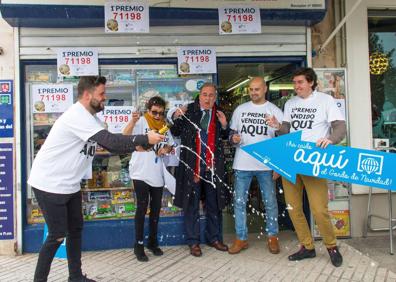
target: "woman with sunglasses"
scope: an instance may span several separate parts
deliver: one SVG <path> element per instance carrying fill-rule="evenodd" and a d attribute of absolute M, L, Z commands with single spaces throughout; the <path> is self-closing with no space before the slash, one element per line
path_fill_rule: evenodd
<path fill-rule="evenodd" d="M 162 156 L 171 152 L 173 141 L 171 134 L 167 131 L 163 142 L 157 144 L 151 149 L 141 152 L 133 152 L 131 158 L 129 165 L 129 172 L 130 176 L 133 181 L 137 202 L 137 208 L 135 216 L 135 238 L 134 253 L 139 261 L 148 261 L 148 258 L 144 251 L 144 221 L 150 199 L 149 232 L 149 236 L 147 248 L 156 256 L 160 256 L 164 254 L 158 246 L 157 234 L 159 217 L 164 184 L 164 166 Z M 150 98 L 146 105 L 147 111 L 141 118 L 138 113 L 133 113 L 131 121 L 126 126 L 123 131 L 124 135 L 138 134 L 138 132 L 145 133 L 152 130 L 157 131 L 166 125 L 164 114 L 166 102 L 159 96 Z"/>

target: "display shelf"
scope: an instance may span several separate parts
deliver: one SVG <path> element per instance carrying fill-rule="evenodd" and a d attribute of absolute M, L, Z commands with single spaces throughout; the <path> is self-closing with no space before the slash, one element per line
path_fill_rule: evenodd
<path fill-rule="evenodd" d="M 118 204 L 133 203 L 134 203 L 134 200 L 130 199 L 126 199 L 124 200 L 111 200 L 111 204 L 115 205 Z"/>
<path fill-rule="evenodd" d="M 132 185 L 131 187 L 113 187 L 91 188 L 85 188 L 80 190 L 83 192 L 88 192 L 105 191 L 111 191 L 124 190 L 128 190 L 133 189 Z"/>
<path fill-rule="evenodd" d="M 133 183 L 129 175 L 129 162 L 131 154 L 113 154 L 98 145 L 97 146 L 90 173 L 91 177 L 81 182 L 83 214 L 85 220 L 92 221 L 100 221 L 126 219 L 133 219 L 135 214 L 136 202 Z M 137 107 L 139 103 L 150 98 L 150 94 L 160 95 L 170 101 L 185 98 L 191 99 L 197 91 L 198 83 L 211 80 L 211 76 L 180 78 L 174 65 L 156 65 L 149 68 L 145 66 L 107 66 L 100 70 L 100 74 L 108 78 L 106 89 L 107 102 L 105 107 Z M 27 110 L 30 117 L 27 133 L 30 143 L 28 155 L 32 161 L 47 137 L 56 120 L 61 116 L 62 112 L 38 112 L 31 104 Z M 29 70 L 29 80 L 50 83 L 56 83 L 56 66 L 47 67 L 38 65 Z M 29 188 L 27 202 L 27 220 L 28 224 L 45 222 L 40 209 L 34 201 L 34 195 Z M 164 193 L 161 211 L 161 216 L 180 216 L 181 211 L 171 205 L 173 200 L 171 195 Z M 69 81 L 73 83 L 73 102 L 76 102 L 77 91 L 76 84 L 79 79 L 75 77 L 70 80 L 64 78 L 63 82 Z M 33 83 L 26 81 L 26 92 L 28 101 L 32 100 Z M 107 130 L 115 134 L 119 134 L 110 125 Z M 156 91 L 152 91 L 154 86 Z"/>
<path fill-rule="evenodd" d="M 33 125 L 35 127 L 43 127 L 52 126 L 55 122 L 55 121 L 51 123 L 45 122 L 34 122 Z"/>
<path fill-rule="evenodd" d="M 98 149 L 95 153 L 95 156 L 105 157 L 112 156 L 113 154 L 106 150 L 102 150 L 98 151 Z"/>

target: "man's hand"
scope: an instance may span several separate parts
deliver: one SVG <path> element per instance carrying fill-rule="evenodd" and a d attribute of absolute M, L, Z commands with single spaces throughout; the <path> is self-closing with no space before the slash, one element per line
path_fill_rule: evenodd
<path fill-rule="evenodd" d="M 187 110 L 187 106 L 185 104 L 184 106 L 178 107 L 174 113 L 173 112 L 173 117 L 171 118 L 176 119 L 185 114 Z"/>
<path fill-rule="evenodd" d="M 151 130 L 147 133 L 149 144 L 153 145 L 159 143 L 164 140 L 165 136 L 158 133 L 153 130 Z"/>
<path fill-rule="evenodd" d="M 326 138 L 321 138 L 317 140 L 316 145 L 317 147 L 326 148 L 329 144 L 333 144 L 332 141 Z"/>
<path fill-rule="evenodd" d="M 269 115 L 271 116 L 265 117 L 265 119 L 266 121 L 269 126 L 276 129 L 277 131 L 281 126 L 281 125 L 274 115 Z"/>
<path fill-rule="evenodd" d="M 137 124 L 136 123 L 139 119 L 140 117 L 140 113 L 138 112 L 134 112 L 133 111 L 131 120 L 133 124 Z"/>
<path fill-rule="evenodd" d="M 239 144 L 241 141 L 241 135 L 239 134 L 234 134 L 231 136 L 231 140 L 233 144 Z"/>
<path fill-rule="evenodd" d="M 198 183 L 200 180 L 200 178 L 196 175 L 194 175 L 193 178 L 194 183 Z"/>
<path fill-rule="evenodd" d="M 221 111 L 216 111 L 216 115 L 219 121 L 220 122 L 223 129 L 227 127 L 227 122 L 225 114 Z"/>
<path fill-rule="evenodd" d="M 156 154 L 158 155 L 156 156 L 162 156 L 168 154 L 172 151 L 173 147 L 169 145 L 165 145 L 165 146 L 159 149 Z"/>

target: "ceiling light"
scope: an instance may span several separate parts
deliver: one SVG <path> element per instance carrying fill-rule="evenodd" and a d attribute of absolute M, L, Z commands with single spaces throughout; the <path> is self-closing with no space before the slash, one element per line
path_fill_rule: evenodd
<path fill-rule="evenodd" d="M 230 92 L 232 90 L 244 84 L 250 80 L 250 77 L 249 77 L 244 80 L 231 87 L 226 90 L 226 92 Z"/>

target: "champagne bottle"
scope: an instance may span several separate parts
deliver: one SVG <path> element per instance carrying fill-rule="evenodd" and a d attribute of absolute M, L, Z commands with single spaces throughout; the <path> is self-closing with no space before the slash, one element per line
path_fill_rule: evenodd
<path fill-rule="evenodd" d="M 162 135 L 164 135 L 172 126 L 172 124 L 171 124 L 167 122 L 166 122 L 164 126 L 160 129 L 159 129 L 158 133 Z"/>

